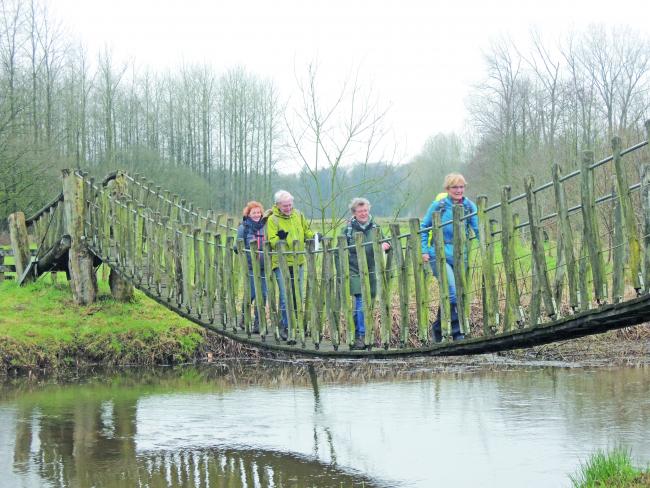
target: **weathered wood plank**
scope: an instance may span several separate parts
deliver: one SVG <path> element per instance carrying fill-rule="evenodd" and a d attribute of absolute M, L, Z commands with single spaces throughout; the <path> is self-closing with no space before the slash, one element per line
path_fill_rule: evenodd
<path fill-rule="evenodd" d="M 439 293 L 439 301 L 441 321 L 441 330 L 444 341 L 452 341 L 451 326 L 451 308 L 449 292 L 449 284 L 447 272 L 443 230 L 441 226 L 441 217 L 440 212 L 434 212 L 432 218 L 432 230 L 435 253 L 436 265 L 438 273 Z"/>
<path fill-rule="evenodd" d="M 404 348 L 408 344 L 409 332 L 409 317 L 408 310 L 409 296 L 408 261 L 405 257 L 401 242 L 399 238 L 400 232 L 400 228 L 397 223 L 390 224 L 392 253 L 393 257 L 393 265 L 397 274 L 400 315 L 399 332 L 400 342 L 400 347 Z M 418 251 L 418 255 L 422 254 Z"/>
<path fill-rule="evenodd" d="M 624 240 L 628 245 L 628 255 L 627 264 L 630 275 L 630 281 L 638 294 L 642 289 L 641 258 L 641 249 L 629 186 L 627 175 L 622 163 L 622 155 L 621 157 L 622 145 L 621 138 L 617 136 L 612 139 L 613 160 L 616 176 L 616 181 L 617 191 L 623 225 L 623 230 L 625 234 Z"/>
<path fill-rule="evenodd" d="M 596 301 L 600 304 L 605 302 L 607 298 L 607 287 L 605 277 L 605 269 L 600 237 L 598 221 L 595 209 L 595 203 L 593 183 L 593 173 L 590 167 L 594 161 L 594 155 L 592 151 L 583 151 L 581 162 L 581 186 L 582 210 L 585 240 L 587 247 L 591 268 Z"/>

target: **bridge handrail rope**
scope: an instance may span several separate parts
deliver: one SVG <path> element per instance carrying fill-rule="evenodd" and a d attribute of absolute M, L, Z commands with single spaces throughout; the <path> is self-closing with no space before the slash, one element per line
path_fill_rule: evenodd
<path fill-rule="evenodd" d="M 622 157 L 647 146 L 649 139 L 621 151 L 619 138 L 612 141 L 613 154 L 594 163 L 592 152 L 582 152 L 581 168 L 561 176 L 558 165 L 554 166 L 554 181 L 537 186 L 530 177 L 526 179 L 527 192 L 513 197 L 509 186 L 503 189 L 500 201 L 488 207 L 486 197 L 479 197 L 479 211 L 466 215 L 456 209 L 454 219 L 419 230 L 419 219 L 409 219 L 409 231 L 401 234 L 399 224 L 391 223 L 391 237 L 380 239 L 376 232 L 369 243 L 359 240 L 350 246 L 344 239 L 323 238 L 323 247 L 315 252 L 312 240 L 303 251 L 294 251 L 290 241 L 271 251 L 270 246 L 246 248 L 233 236 L 233 218 L 224 223 L 210 211 L 204 212 L 141 178 L 118 171 L 99 184 L 79 170 L 71 174 L 82 188 L 83 240 L 88 249 L 125 279 L 178 314 L 229 337 L 259 347 L 320 355 L 384 356 L 416 354 L 462 354 L 504 349 L 568 338 L 640 322 L 650 314 L 650 176 L 646 167 L 641 181 L 629 185 L 621 165 Z M 472 339 L 453 343 L 446 286 L 439 287 L 421 258 L 419 234 L 430 231 L 440 245 L 444 225 L 453 225 L 461 239 L 454 247 L 454 274 L 456 279 L 460 327 Z M 61 195 L 30 220 L 43 247 L 59 237 L 64 226 Z M 338 347 L 354 341 L 353 309 L 348 284 L 349 277 L 361 279 L 367 328 L 364 351 L 346 351 Z M 280 309 L 271 268 L 271 256 L 280 256 L 280 266 L 288 290 L 296 290 L 287 294 L 290 344 L 280 341 Z M 435 306 L 441 305 L 443 344 L 433 344 L 429 324 Z M 552 188 L 556 191 L 555 211 L 542 213 L 537 194 Z M 464 242 L 463 221 L 478 214 L 481 232 Z M 297 259 L 305 260 L 307 275 L 304 286 L 289 278 Z M 261 261 L 265 264 L 269 300 L 250 303 L 251 294 L 261 297 Z M 347 254 L 354 247 L 359 255 L 359 273 L 347 269 Z M 617 188 L 596 197 L 594 185 L 614 181 Z M 366 263 L 361 249 L 370 244 L 375 251 L 375 263 Z M 260 335 L 252 334 L 252 309 L 260 314 Z M 595 179 L 594 170 L 613 161 L 604 178 Z M 386 259 L 380 249 L 381 242 L 390 242 L 393 248 Z M 577 185 L 565 188 L 564 183 L 581 175 Z M 639 206 L 642 210 L 640 223 L 632 209 Z M 376 283 L 376 295 L 370 293 L 369 282 Z M 447 278 L 443 265 L 440 279 Z"/>

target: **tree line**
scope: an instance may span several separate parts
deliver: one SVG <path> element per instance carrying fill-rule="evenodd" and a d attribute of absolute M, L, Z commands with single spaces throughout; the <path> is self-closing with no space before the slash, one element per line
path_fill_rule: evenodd
<path fill-rule="evenodd" d="M 421 216 L 450 171 L 463 171 L 470 182 L 469 196 L 486 192 L 494 202 L 503 183 L 520 189 L 524 174 L 537 174 L 539 182 L 549 180 L 551 163 L 562 162 L 565 173 L 577 167 L 581 150 L 590 148 L 600 155 L 608 154 L 611 137 L 619 134 L 626 144 L 644 139 L 643 121 L 650 116 L 650 39 L 626 27 L 593 26 L 552 43 L 533 31 L 525 48 L 509 40 L 496 40 L 485 54 L 485 78 L 468 95 L 467 132 L 433 135 L 413 159 L 401 165 L 382 142 L 388 131 L 388 111 L 356 74 L 344 81 L 338 93 L 326 98 L 315 64 L 299 79 L 293 103 L 283 99 L 276 84 L 239 66 L 220 72 L 206 65 L 182 65 L 173 71 L 157 72 L 114 59 L 109 48 L 91 56 L 48 11 L 40 0 L 0 0 L 0 229 L 4 228 L 7 214 L 17 210 L 34 211 L 55 195 L 61 167 L 81 167 L 100 177 L 117 168 L 140 174 L 204 207 L 237 214 L 248 199 L 259 199 L 269 206 L 273 191 L 285 187 L 299 198 L 299 208 L 313 218 L 335 221 L 345 216 L 348 199 L 362 194 L 372 201 L 374 215 L 386 217 Z M 301 169 L 292 175 L 277 172 L 280 160 L 294 159 Z M 605 188 L 612 180 L 605 178 L 597 182 Z"/>

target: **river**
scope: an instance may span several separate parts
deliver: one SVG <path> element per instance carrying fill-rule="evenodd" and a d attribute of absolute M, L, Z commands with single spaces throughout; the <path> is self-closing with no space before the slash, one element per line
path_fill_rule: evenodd
<path fill-rule="evenodd" d="M 403 362 L 228 362 L 141 371 L 87 373 L 84 377 L 66 381 L 15 379 L 3 384 L 0 397 L 0 487 L 226 486 L 231 487 L 553 487 L 570 486 L 569 476 L 597 449 L 628 448 L 637 466 L 646 467 L 650 457 L 650 368 L 586 368 L 482 363 L 466 365 L 457 362 L 421 361 Z"/>

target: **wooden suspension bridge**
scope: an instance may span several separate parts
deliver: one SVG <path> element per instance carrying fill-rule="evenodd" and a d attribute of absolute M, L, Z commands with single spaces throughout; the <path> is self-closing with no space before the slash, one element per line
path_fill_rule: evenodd
<path fill-rule="evenodd" d="M 350 247 L 343 237 L 323 239 L 321 250 L 308 241 L 305 252 L 305 286 L 287 279 L 286 288 L 295 287 L 296 304 L 288 292 L 288 342 L 280 340 L 278 294 L 273 276 L 268 277 L 268 301 L 251 300 L 247 252 L 260 256 L 252 261 L 255 295 L 262 296 L 261 259 L 270 271 L 272 253 L 277 253 L 282 275 L 291 276 L 286 256 L 298 257 L 294 243 L 282 243 L 273 251 L 267 242 L 260 250 L 253 241 L 249 251 L 235 238 L 234 219 L 195 207 L 141 177 L 118 172 L 98 182 L 81 171 L 63 170 L 63 190 L 53 201 L 26 221 L 22 213 L 12 214 L 9 219 L 17 279 L 22 283 L 54 270 L 68 273 L 76 303 L 85 304 L 96 300 L 96 266 L 103 263 L 111 268 L 111 288 L 117 294 L 135 287 L 179 315 L 231 339 L 260 348 L 321 357 L 378 357 L 476 354 L 537 345 L 639 324 L 650 319 L 650 160 L 647 140 L 624 149 L 619 138 L 612 139 L 612 155 L 596 162 L 593 151 L 582 151 L 578 168 L 565 174 L 557 163 L 552 168 L 552 180 L 537 187 L 532 177 L 526 179 L 524 193 L 515 196 L 507 185 L 502 189 L 500 201 L 489 206 L 486 196 L 478 196 L 479 235 L 469 239 L 465 236 L 463 207 L 454 208 L 454 221 L 442 222 L 435 213 L 432 231 L 436 254 L 444 259 L 442 225 L 454 226 L 454 266 L 460 325 L 466 339 L 453 342 L 447 286 L 438 286 L 421 257 L 419 220 L 410 219 L 405 233 L 397 223 L 390 224 L 391 250 L 387 257 L 380 251 L 382 241 L 376 232 L 370 242 L 362 242 L 360 233 Z M 354 330 L 349 283 L 348 254 L 351 246 L 358 252 L 366 323 L 365 350 L 353 350 Z M 369 285 L 369 269 L 362 246 L 374 246 L 377 293 L 373 299 Z M 441 310 L 443 342 L 432 342 L 430 322 L 438 305 Z M 257 307 L 260 333 L 253 333 L 252 307 Z M 37 246 L 36 256 L 30 256 L 28 235 Z M 447 283 L 444 270 L 440 282 Z"/>

